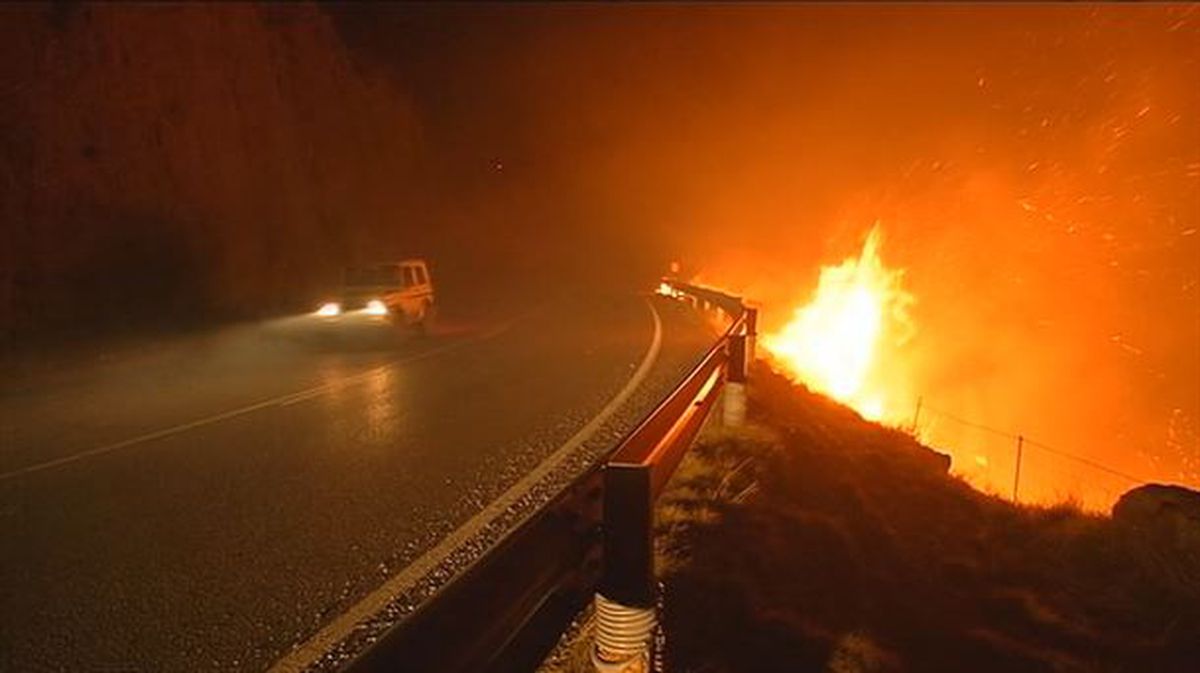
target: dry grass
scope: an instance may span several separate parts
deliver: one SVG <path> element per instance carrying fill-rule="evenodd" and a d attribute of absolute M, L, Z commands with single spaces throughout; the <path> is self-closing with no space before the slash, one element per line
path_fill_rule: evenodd
<path fill-rule="evenodd" d="M 667 590 L 665 618 L 671 671 L 835 671 L 839 673 L 897 671 L 1095 671 L 1200 671 L 1200 589 L 1177 558 L 1127 537 L 1109 518 L 1082 513 L 1076 502 L 1038 508 L 1017 506 L 974 490 L 945 472 L 945 459 L 902 434 L 862 421 L 856 414 L 762 370 L 751 391 L 752 422 L 745 431 L 710 434 L 682 465 L 659 509 L 659 555 Z"/>
<path fill-rule="evenodd" d="M 1048 507 L 1022 507 L 978 491 L 946 472 L 947 460 L 903 434 L 868 423 L 849 410 L 760 369 L 751 390 L 751 422 L 739 429 L 709 428 L 679 468 L 657 507 L 657 564 L 666 586 L 665 622 L 669 670 L 702 673 L 774 671 L 844 673 L 889 673 L 905 671 L 1102 673 L 1115 672 L 1193 673 L 1200 670 L 1200 568 L 1180 566 L 1192 561 L 1129 536 L 1107 517 L 1082 512 L 1078 502 L 1067 501 Z M 583 673 L 589 670 L 591 614 L 584 612 L 540 672 Z"/>

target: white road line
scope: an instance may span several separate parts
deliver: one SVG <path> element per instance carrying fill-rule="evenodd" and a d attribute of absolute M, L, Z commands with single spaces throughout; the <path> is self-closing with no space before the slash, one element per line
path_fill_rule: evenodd
<path fill-rule="evenodd" d="M 647 301 L 652 315 L 654 327 L 652 341 L 637 369 L 621 390 L 584 426 L 550 456 L 486 507 L 422 555 L 274 664 L 266 673 L 299 673 L 310 667 L 327 652 L 351 634 L 357 625 L 379 613 L 397 597 L 436 568 L 456 550 L 461 547 L 523 496 L 542 479 L 555 470 L 598 430 L 628 399 L 646 378 L 657 359 L 662 344 L 662 324 L 656 308 Z"/>
<path fill-rule="evenodd" d="M 399 359 L 335 381 L 299 391 L 275 397 L 242 407 L 204 417 L 188 422 L 86 450 L 66 456 L 0 473 L 0 482 L 21 476 L 53 469 L 88 458 L 171 436 L 275 406 L 288 406 L 317 397 L 330 391 L 353 385 L 394 367 L 430 358 L 461 348 L 466 345 L 494 338 L 511 327 L 515 321 L 510 321 L 479 335 L 450 343 L 404 358 Z"/>

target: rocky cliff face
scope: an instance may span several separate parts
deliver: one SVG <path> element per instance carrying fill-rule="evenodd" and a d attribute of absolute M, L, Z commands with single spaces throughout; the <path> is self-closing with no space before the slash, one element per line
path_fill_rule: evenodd
<path fill-rule="evenodd" d="M 352 63 L 327 18 L 315 6 L 183 5 L 177 6 L 61 5 L 0 11 L 0 212 L 4 228 L 0 248 L 0 324 L 8 335 L 85 318 L 124 321 L 152 315 L 240 314 L 268 309 L 309 297 L 350 259 L 377 254 L 403 235 L 417 123 L 411 107 L 391 85 Z"/>

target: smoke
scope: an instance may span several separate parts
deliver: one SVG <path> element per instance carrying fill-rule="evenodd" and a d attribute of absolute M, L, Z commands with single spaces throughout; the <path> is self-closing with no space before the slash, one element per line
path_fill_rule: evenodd
<path fill-rule="evenodd" d="M 816 286 L 820 268 L 853 254 L 874 221 L 882 223 L 884 263 L 904 270 L 917 332 L 888 366 L 915 402 L 1031 437 L 1142 476 L 1197 481 L 1200 457 L 1200 88 L 1200 15 L 1195 6 L 741 5 L 388 5 L 342 3 L 325 7 L 144 10 L 94 7 L 9 14 L 0 79 L 11 95 L 0 109 L 0 125 L 10 130 L 1 171 L 7 232 L 0 254 L 0 313 L 14 321 L 49 311 L 68 321 L 80 295 L 121 268 L 137 272 L 107 284 L 112 306 L 166 274 L 171 296 L 141 295 L 144 302 L 250 310 L 309 295 L 349 259 L 369 254 L 416 254 L 433 258 L 444 287 L 546 286 L 576 280 L 649 285 L 670 260 L 763 303 L 765 327 L 780 325 Z"/>
<path fill-rule="evenodd" d="M 377 62 L 392 63 L 395 81 L 424 106 L 429 152 L 448 153 L 437 165 L 449 193 L 463 193 L 464 168 L 500 157 L 513 168 L 503 186 L 489 185 L 471 195 L 518 204 L 524 221 L 503 224 L 533 260 L 570 259 L 577 268 L 621 272 L 678 259 L 705 280 L 761 300 L 767 328 L 779 325 L 815 288 L 820 267 L 852 254 L 873 222 L 883 223 L 885 263 L 905 269 L 918 333 L 889 369 L 930 406 L 1064 448 L 1140 476 L 1196 482 L 1200 404 L 1200 88 L 1200 17 L 1193 6 L 861 6 L 711 6 L 527 7 L 476 11 L 399 10 L 366 18 L 352 9 L 338 21 L 349 42 Z M 976 442 L 968 432 L 950 432 L 946 442 Z"/>

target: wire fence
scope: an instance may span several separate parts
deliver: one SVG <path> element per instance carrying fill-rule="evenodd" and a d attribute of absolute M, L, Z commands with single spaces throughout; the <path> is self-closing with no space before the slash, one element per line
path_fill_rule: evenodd
<path fill-rule="evenodd" d="M 1072 501 L 1090 509 L 1108 509 L 1123 492 L 1151 480 L 1026 436 L 965 418 L 931 405 L 919 398 L 913 418 L 912 432 L 924 442 L 951 453 L 955 459 L 955 471 L 976 485 L 1018 502 L 1050 503 Z"/>

